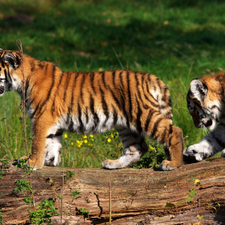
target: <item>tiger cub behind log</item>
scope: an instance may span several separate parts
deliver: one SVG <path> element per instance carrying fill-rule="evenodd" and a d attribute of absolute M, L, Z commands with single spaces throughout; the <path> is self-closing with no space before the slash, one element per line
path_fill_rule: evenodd
<path fill-rule="evenodd" d="M 170 95 L 169 91 L 161 80 L 153 75 L 146 73 L 123 70 L 84 73 L 82 72 L 63 72 L 56 66 L 49 62 L 39 61 L 27 55 L 23 55 L 23 67 L 20 52 L 0 49 L 0 96 L 4 95 L 5 91 L 9 91 L 13 90 L 17 91 L 23 101 L 23 68 L 24 66 L 25 86 L 25 94 L 26 108 L 32 124 L 32 153 L 29 157 L 29 162 L 33 169 L 41 169 L 43 165 L 52 166 L 56 166 L 60 163 L 61 141 L 62 135 L 65 130 L 73 132 L 88 134 L 106 131 L 113 128 L 117 130 L 124 147 L 124 154 L 117 160 L 107 160 L 102 163 L 102 167 L 109 169 L 114 169 L 127 167 L 136 162 L 145 154 L 148 148 L 143 136 L 152 138 L 161 142 L 164 146 L 167 159 L 162 162 L 161 167 L 162 170 L 172 170 L 182 165 L 183 138 L 181 129 L 172 125 L 172 109 Z"/>
<path fill-rule="evenodd" d="M 225 73 L 213 74 L 215 75 L 206 76 L 192 80 L 190 84 L 190 89 L 187 95 L 187 106 L 192 117 L 194 124 L 197 128 L 207 128 L 213 131 L 207 135 L 198 143 L 190 146 L 184 150 L 184 159 L 186 163 L 198 162 L 211 156 L 218 152 L 222 151 L 222 156 L 225 157 L 225 97 Z"/>

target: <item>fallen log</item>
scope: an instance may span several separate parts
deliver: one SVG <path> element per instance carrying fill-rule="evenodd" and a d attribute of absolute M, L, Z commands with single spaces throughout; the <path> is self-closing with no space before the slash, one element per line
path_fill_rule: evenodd
<path fill-rule="evenodd" d="M 34 210 L 34 206 L 26 204 L 23 199 L 28 196 L 33 197 L 33 205 L 38 206 L 43 199 L 52 199 L 55 207 L 59 215 L 51 217 L 53 224 L 99 224 L 108 224 L 110 216 L 112 219 L 112 224 L 207 224 L 220 224 L 225 221 L 225 158 L 211 160 L 194 164 L 184 165 L 173 171 L 158 171 L 152 168 L 148 169 L 125 169 L 115 170 L 93 169 L 46 167 L 40 170 L 34 171 L 30 174 L 25 174 L 23 169 L 16 168 L 11 165 L 7 168 L 3 168 L 4 172 L 3 177 L 0 181 L 0 210 L 3 220 L 3 224 L 29 224 L 29 213 L 27 209 Z M 33 194 L 28 190 L 23 193 L 15 191 L 15 182 L 21 179 L 25 180 L 32 185 Z M 73 197 L 70 193 L 74 193 Z"/>

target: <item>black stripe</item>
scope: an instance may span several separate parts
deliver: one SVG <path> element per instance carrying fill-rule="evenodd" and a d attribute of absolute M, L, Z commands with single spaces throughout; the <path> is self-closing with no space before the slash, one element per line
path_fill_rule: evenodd
<path fill-rule="evenodd" d="M 11 77 L 6 70 L 5 68 L 4 70 L 5 76 L 7 81 L 11 84 L 12 84 L 12 78 Z"/>
<path fill-rule="evenodd" d="M 42 106 L 41 109 L 43 106 L 43 105 L 47 104 L 46 103 L 49 99 L 51 95 L 53 87 L 54 87 L 55 81 L 55 75 L 56 67 L 57 66 L 53 65 L 52 73 L 51 78 L 52 76 L 52 84 L 49 90 L 47 97 Z M 47 69 L 47 66 L 46 67 Z"/>
<path fill-rule="evenodd" d="M 95 73 L 91 72 L 93 73 L 90 73 L 90 81 L 92 89 L 94 93 L 95 95 L 96 93 L 94 82 L 95 78 Z"/>
<path fill-rule="evenodd" d="M 161 80 L 157 77 L 156 79 L 158 86 L 160 90 L 162 89 L 161 86 L 161 81 L 160 83 Z"/>
<path fill-rule="evenodd" d="M 104 122 L 103 125 L 104 126 L 105 126 L 107 121 L 109 118 L 109 113 L 107 104 L 104 97 L 104 93 L 102 89 L 100 87 L 101 97 L 101 101 L 103 112 L 106 117 Z"/>
<path fill-rule="evenodd" d="M 111 94 L 119 109 L 121 108 L 120 103 L 118 99 L 115 94 L 110 87 L 107 88 L 110 90 Z"/>
<path fill-rule="evenodd" d="M 38 111 L 40 106 L 40 102 L 39 101 L 34 111 L 31 116 L 31 120 L 34 116 Z"/>
<path fill-rule="evenodd" d="M 211 106 L 213 107 L 209 107 L 210 110 L 215 109 L 215 108 L 219 111 L 221 112 L 221 109 L 216 105 Z"/>
<path fill-rule="evenodd" d="M 64 94 L 63 101 L 67 100 L 66 99 L 67 91 L 68 91 L 68 87 L 71 75 L 71 72 L 67 72 L 69 73 L 64 73 L 64 75 L 67 75 L 66 80 L 66 82 L 64 90 Z"/>
<path fill-rule="evenodd" d="M 116 86 L 115 79 L 115 75 L 116 71 L 113 71 L 112 74 L 113 83 L 114 89 Z"/>
<path fill-rule="evenodd" d="M 42 70 L 45 65 L 45 63 L 40 61 L 39 60 L 38 65 Z"/>
<path fill-rule="evenodd" d="M 166 96 L 167 98 L 166 94 L 168 90 L 167 88 L 164 88 L 163 93 L 162 101 L 164 101 L 164 103 L 167 99 Z"/>
<path fill-rule="evenodd" d="M 152 110 L 149 110 L 147 118 L 145 124 L 145 132 L 149 131 L 148 130 L 148 127 L 150 122 L 153 115 L 153 114 L 157 114 L 155 116 L 159 115 L 160 113 L 157 111 L 155 111 L 151 109 Z"/>
<path fill-rule="evenodd" d="M 135 79 L 137 84 L 136 87 L 138 92 L 138 96 L 141 101 L 141 98 L 142 100 L 141 95 L 139 87 L 139 84 L 140 86 L 139 81 L 137 76 L 137 72 L 135 72 Z"/>
<path fill-rule="evenodd" d="M 29 99 L 31 97 L 33 89 L 36 85 L 36 82 L 31 88 L 29 94 L 30 92 Z M 34 99 L 30 101 L 30 106 L 34 100 Z"/>
<path fill-rule="evenodd" d="M 125 86 L 123 85 L 122 72 L 123 72 L 122 70 L 119 74 L 120 81 L 120 85 Z"/>
<path fill-rule="evenodd" d="M 159 107 L 159 104 L 157 104 L 151 101 L 145 93 L 144 92 L 144 96 L 146 100 L 150 102 L 151 105 L 155 107 Z M 153 99 L 155 99 L 154 97 Z M 153 96 L 152 95 L 152 97 L 153 97 Z"/>
<path fill-rule="evenodd" d="M 52 108 L 51 110 L 52 116 L 55 110 L 55 99 L 59 90 L 59 87 L 62 81 L 62 79 L 64 74 L 62 71 L 60 78 L 59 84 L 58 84 L 56 92 L 54 98 Z"/>
<path fill-rule="evenodd" d="M 143 91 L 144 89 L 144 82 L 145 84 L 144 79 L 145 78 L 144 74 L 141 74 L 142 79 L 141 80 L 142 82 L 141 87 Z"/>
<path fill-rule="evenodd" d="M 173 137 L 172 135 L 169 139 L 169 140 L 168 144 L 169 143 L 168 147 L 172 146 L 171 145 L 171 142 Z"/>
<path fill-rule="evenodd" d="M 136 127 L 139 133 L 143 132 L 142 131 L 141 120 L 140 120 L 142 113 L 142 109 L 141 111 L 140 105 L 138 101 L 137 96 L 136 97 L 136 101 L 138 110 L 137 114 L 136 123 Z"/>
<path fill-rule="evenodd" d="M 69 125 L 69 130 L 73 131 L 73 126 L 74 124 L 71 117 L 72 117 L 71 114 L 74 103 L 74 89 L 76 85 L 76 80 L 78 76 L 79 75 L 75 74 L 75 77 L 73 81 L 72 88 L 71 97 L 70 104 L 68 108 L 68 112 L 67 112 L 68 114 L 67 118 Z M 79 111 L 79 103 L 78 105 L 78 113 Z"/>
<path fill-rule="evenodd" d="M 165 129 L 161 138 L 160 137 L 160 141 L 163 145 L 165 142 L 165 138 L 167 135 L 166 129 Z"/>
<path fill-rule="evenodd" d="M 44 68 L 46 75 L 48 71 L 48 65 L 50 64 L 43 62 L 45 68 Z"/>
<path fill-rule="evenodd" d="M 155 136 L 156 133 L 158 129 L 159 125 L 159 124 L 163 119 L 164 118 L 159 118 L 154 124 L 151 134 L 151 136 L 155 139 L 156 139 Z"/>
<path fill-rule="evenodd" d="M 30 61 L 30 67 L 32 73 L 35 69 L 35 64 L 33 60 Z"/>
<path fill-rule="evenodd" d="M 113 105 L 112 104 L 113 112 L 113 124 L 116 125 L 118 118 L 117 112 L 116 111 Z"/>
<path fill-rule="evenodd" d="M 88 107 L 86 107 L 85 115 L 86 117 L 86 124 L 88 124 L 89 120 L 88 111 Z"/>
<path fill-rule="evenodd" d="M 148 87 L 148 83 L 146 81 L 146 88 L 149 96 L 150 94 L 151 98 L 155 100 L 155 98 L 150 92 Z M 156 90 L 155 85 L 154 87 L 155 92 Z"/>
<path fill-rule="evenodd" d="M 94 122 L 94 126 L 92 130 L 94 131 L 97 126 L 99 122 L 99 118 L 97 114 L 94 109 L 94 100 L 92 96 L 90 96 L 90 110 L 93 116 Z"/>
<path fill-rule="evenodd" d="M 57 66 L 53 65 L 52 74 L 52 84 L 48 92 L 47 96 L 45 100 L 42 104 L 39 109 L 40 115 L 39 113 L 38 119 L 41 117 L 44 112 L 44 110 L 42 110 L 44 106 L 45 106 L 49 99 L 51 95 L 53 87 L 54 87 L 55 81 L 55 73 L 56 67 Z"/>
<path fill-rule="evenodd" d="M 123 114 L 126 120 L 126 124 L 128 128 L 130 128 L 129 119 L 129 117 L 126 111 L 126 106 L 125 108 L 126 104 L 125 97 L 124 98 L 124 93 L 121 89 L 120 92 L 121 104 L 121 108 L 123 112 Z"/>
<path fill-rule="evenodd" d="M 30 104 L 31 106 L 34 101 L 34 99 L 31 99 L 29 102 L 29 106 L 27 107 L 30 107 Z"/>
<path fill-rule="evenodd" d="M 132 122 L 132 112 L 133 114 L 132 107 L 132 101 L 131 97 L 130 84 L 130 79 L 129 72 L 128 70 L 126 76 L 127 74 L 127 80 L 128 94 L 129 106 L 130 118 L 130 122 Z"/>
<path fill-rule="evenodd" d="M 80 96 L 82 103 L 84 103 L 83 94 L 83 87 L 85 82 L 84 82 L 86 78 L 86 74 L 82 74 L 82 78 L 80 86 Z"/>
<path fill-rule="evenodd" d="M 172 127 L 174 125 L 171 124 L 169 128 L 169 134 L 172 134 L 173 130 Z"/>
<path fill-rule="evenodd" d="M 2 59 L 0 61 L 3 68 L 5 67 L 5 64 Z"/>
<path fill-rule="evenodd" d="M 107 89 L 107 87 L 105 79 L 105 71 L 103 71 L 102 74 L 102 81 L 105 88 Z"/>
<path fill-rule="evenodd" d="M 84 126 L 81 118 L 82 116 L 81 108 L 79 102 L 78 104 L 78 113 L 79 127 L 78 129 L 80 133 L 83 133 L 84 131 Z"/>
<path fill-rule="evenodd" d="M 29 86 L 30 78 L 29 76 L 26 80 L 25 91 L 25 99 L 27 99 L 27 93 Z M 32 86 L 32 88 L 33 88 L 33 87 Z"/>

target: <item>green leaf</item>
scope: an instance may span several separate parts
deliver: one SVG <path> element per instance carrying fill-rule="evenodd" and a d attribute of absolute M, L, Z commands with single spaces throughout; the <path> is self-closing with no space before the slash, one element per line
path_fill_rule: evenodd
<path fill-rule="evenodd" d="M 202 219 L 204 217 L 201 215 L 197 215 L 198 220 L 199 219 Z"/>
<path fill-rule="evenodd" d="M 189 196 L 191 197 L 193 197 L 198 193 L 194 190 L 189 190 Z"/>
<path fill-rule="evenodd" d="M 196 178 L 191 178 L 186 181 L 192 181 L 198 179 Z"/>
<path fill-rule="evenodd" d="M 183 199 L 188 202 L 189 202 L 193 201 L 193 198 L 191 197 L 187 197 L 189 198 Z"/>

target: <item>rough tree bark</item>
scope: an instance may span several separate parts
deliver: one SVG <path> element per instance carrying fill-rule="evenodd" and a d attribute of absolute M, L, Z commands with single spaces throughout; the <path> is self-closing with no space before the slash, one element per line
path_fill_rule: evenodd
<path fill-rule="evenodd" d="M 109 220 L 109 194 L 111 191 L 111 208 L 112 224 L 225 224 L 225 158 L 221 158 L 210 161 L 204 161 L 196 164 L 184 165 L 173 171 L 159 171 L 152 169 L 125 169 L 115 170 L 93 169 L 61 168 L 45 167 L 41 170 L 33 171 L 30 177 L 21 169 L 17 169 L 12 166 L 6 170 L 0 182 L 0 211 L 3 218 L 4 224 L 29 224 L 28 206 L 33 211 L 33 206 L 29 206 L 22 201 L 25 196 L 31 196 L 31 192 L 22 193 L 14 193 L 15 182 L 21 179 L 25 179 L 29 182 L 32 182 L 34 201 L 36 207 L 42 199 L 53 199 L 55 207 L 60 215 L 52 218 L 53 224 L 61 224 L 61 199 L 55 197 L 62 194 L 62 184 L 63 186 L 63 212 L 70 213 L 70 215 L 63 214 L 63 223 L 68 224 L 108 224 Z M 76 208 L 83 208 L 91 210 L 87 217 L 81 215 L 76 215 Z M 63 185 L 62 178 L 68 170 L 72 172 L 77 176 L 66 177 Z M 81 198 L 70 197 L 71 191 L 79 190 Z M 192 201 L 184 200 L 194 194 Z M 197 181 L 191 178 L 196 178 L 200 181 Z"/>

